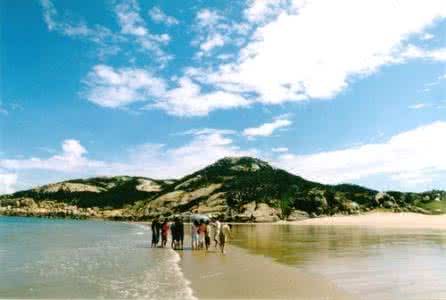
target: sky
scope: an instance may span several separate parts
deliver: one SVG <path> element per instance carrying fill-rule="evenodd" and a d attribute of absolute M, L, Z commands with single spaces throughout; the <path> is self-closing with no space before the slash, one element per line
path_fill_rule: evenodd
<path fill-rule="evenodd" d="M 71 0 L 38 0 L 32 1 L 0 1 L 0 68 L 0 195 L 52 182 L 81 177 L 127 175 L 155 178 L 179 178 L 226 156 L 254 156 L 307 179 L 332 184 L 349 182 L 380 190 L 420 191 L 446 188 L 446 3 L 442 0 L 273 0 L 201 1 L 97 0 L 88 2 Z"/>

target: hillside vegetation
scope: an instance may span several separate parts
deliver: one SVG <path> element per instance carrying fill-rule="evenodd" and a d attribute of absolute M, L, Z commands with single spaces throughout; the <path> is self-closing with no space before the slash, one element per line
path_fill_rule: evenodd
<path fill-rule="evenodd" d="M 118 219 L 146 220 L 158 216 L 182 215 L 186 217 L 192 213 L 204 213 L 222 216 L 227 220 L 240 221 L 276 221 L 280 219 L 294 220 L 302 218 L 338 214 L 355 214 L 379 208 L 394 211 L 409 211 L 425 213 L 446 213 L 446 193 L 442 191 L 433 191 L 422 193 L 405 193 L 393 191 L 384 193 L 351 184 L 329 185 L 313 182 L 273 167 L 263 161 L 248 157 L 233 158 L 229 157 L 220 160 L 210 166 L 177 180 L 154 180 L 149 178 L 124 176 L 69 180 L 7 195 L 0 196 L 0 214 L 48 216 L 85 218 L 92 217 Z"/>

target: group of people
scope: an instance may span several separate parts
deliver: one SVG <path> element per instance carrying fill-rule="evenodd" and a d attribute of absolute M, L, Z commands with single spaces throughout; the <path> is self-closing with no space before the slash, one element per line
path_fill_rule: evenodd
<path fill-rule="evenodd" d="M 156 217 L 152 222 L 151 226 L 152 234 L 152 240 L 151 247 L 157 247 L 161 236 L 161 243 L 160 245 L 163 249 L 167 244 L 169 229 L 171 233 L 171 245 L 172 249 L 183 249 L 184 233 L 184 224 L 180 218 L 175 217 L 173 222 L 171 224 L 166 220 L 160 220 Z"/>
<path fill-rule="evenodd" d="M 231 236 L 231 225 L 222 223 L 216 218 L 201 218 L 197 219 L 193 219 L 191 225 L 191 246 L 192 250 L 200 250 L 205 249 L 208 251 L 213 241 L 215 248 L 219 247 L 221 252 L 224 253 L 225 244 L 227 239 Z M 168 238 L 169 230 L 171 234 L 171 248 L 177 250 L 183 250 L 184 232 L 184 223 L 179 217 L 175 217 L 174 221 L 170 225 L 167 220 L 160 220 L 156 217 L 152 222 L 151 226 L 152 232 L 152 242 L 151 247 L 157 247 L 161 240 L 160 247 L 166 247 Z"/>

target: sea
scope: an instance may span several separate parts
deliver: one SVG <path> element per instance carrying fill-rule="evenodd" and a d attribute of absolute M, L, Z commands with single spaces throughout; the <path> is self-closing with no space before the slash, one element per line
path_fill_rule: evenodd
<path fill-rule="evenodd" d="M 116 222 L 96 221 L 85 221 L 54 219 L 11 217 L 0 217 L 0 298 L 114 298 L 124 299 L 128 298 L 149 299 L 194 299 L 192 291 L 178 264 L 180 259 L 179 255 L 171 249 L 150 249 L 151 236 L 149 227 L 145 225 Z"/>

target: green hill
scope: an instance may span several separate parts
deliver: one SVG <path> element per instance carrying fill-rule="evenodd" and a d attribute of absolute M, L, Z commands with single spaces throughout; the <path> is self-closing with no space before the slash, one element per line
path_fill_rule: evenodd
<path fill-rule="evenodd" d="M 426 213 L 446 213 L 446 193 L 442 191 L 434 191 L 422 193 L 382 192 L 351 184 L 329 185 L 313 182 L 274 167 L 261 160 L 248 157 L 229 157 L 220 160 L 205 168 L 178 180 L 154 180 L 149 178 L 124 176 L 69 180 L 7 195 L 0 197 L 1 214 L 45 215 L 57 210 L 56 216 L 67 216 L 100 217 L 119 219 L 150 219 L 156 216 L 188 215 L 192 213 L 205 213 L 222 216 L 228 220 L 241 221 L 273 221 L 281 219 L 293 220 L 309 216 L 341 214 L 353 214 L 378 209 L 396 211 L 410 211 Z M 43 213 L 32 213 L 43 208 Z"/>

